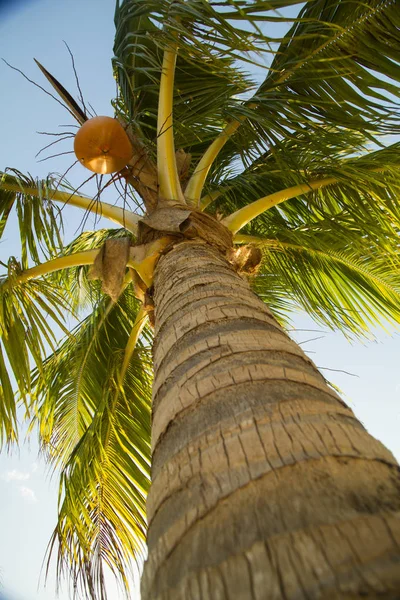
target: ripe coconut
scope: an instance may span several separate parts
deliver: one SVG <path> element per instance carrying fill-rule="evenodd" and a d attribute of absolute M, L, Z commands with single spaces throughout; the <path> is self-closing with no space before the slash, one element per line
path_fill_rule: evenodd
<path fill-rule="evenodd" d="M 119 171 L 124 168 L 132 157 L 133 153 L 133 149 L 128 136 L 123 127 L 116 119 L 105 116 L 97 116 L 84 122 L 76 134 L 74 142 L 74 150 L 77 158 L 83 166 L 96 173 L 101 174 L 108 174 Z"/>

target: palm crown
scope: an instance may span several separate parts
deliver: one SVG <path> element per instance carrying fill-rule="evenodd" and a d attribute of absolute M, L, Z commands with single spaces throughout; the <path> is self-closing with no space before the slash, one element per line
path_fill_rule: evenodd
<path fill-rule="evenodd" d="M 134 157 L 118 174 L 139 205 L 137 214 L 130 212 L 122 199 L 119 206 L 101 204 L 51 180 L 36 182 L 16 171 L 3 174 L 0 186 L 1 234 L 9 216 L 16 209 L 21 237 L 21 262 L 10 257 L 1 287 L 0 303 L 0 441 L 6 444 L 16 439 L 16 403 L 9 372 L 13 371 L 20 397 L 33 424 L 38 425 L 41 443 L 50 463 L 61 470 L 59 518 L 51 545 L 58 541 L 59 569 L 71 572 L 75 585 L 84 587 L 91 596 L 104 596 L 104 565 L 108 565 L 128 588 L 129 564 L 145 550 L 145 499 L 150 479 L 151 326 L 147 322 L 145 289 L 151 286 L 152 270 L 162 248 L 156 244 L 143 255 L 127 250 L 116 302 L 104 293 L 99 282 L 91 278 L 89 267 L 107 240 L 129 239 L 129 244 L 135 244 L 140 216 L 163 206 L 215 214 L 232 233 L 236 247 L 261 248 L 263 261 L 251 279 L 254 290 L 284 322 L 291 310 L 302 307 L 315 319 L 350 335 L 366 335 L 370 326 L 383 320 L 398 321 L 400 304 L 399 201 L 400 143 L 384 144 L 385 137 L 399 134 L 400 58 L 400 5 L 395 1 L 342 2 L 331 0 L 310 0 L 295 18 L 279 11 L 299 2 L 234 0 L 202 1 L 126 0 L 116 6 L 113 69 L 119 87 L 113 110 L 131 138 Z M 62 243 L 60 201 L 98 212 L 118 224 L 120 228 L 83 233 L 67 246 Z M 88 118 L 85 107 L 74 101 L 53 76 L 40 67 L 80 125 Z M 82 316 L 78 326 L 68 333 L 63 320 L 68 313 Z M 52 330 L 55 322 L 66 333 L 58 346 Z M 277 24 L 290 28 L 281 37 L 270 35 Z"/>

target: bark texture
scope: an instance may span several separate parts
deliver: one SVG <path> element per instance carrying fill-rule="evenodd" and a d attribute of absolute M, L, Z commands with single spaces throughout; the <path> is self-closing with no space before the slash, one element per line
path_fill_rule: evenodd
<path fill-rule="evenodd" d="M 182 242 L 160 260 L 156 270 L 154 299 L 156 315 L 152 438 L 153 450 L 152 485 L 148 500 L 148 556 L 142 580 L 142 600 L 289 600 L 312 599 L 400 598 L 400 487 L 398 466 L 392 454 L 379 442 L 372 438 L 317 370 L 313 363 L 279 326 L 264 303 L 252 293 L 247 282 L 238 275 L 219 252 L 202 242 Z"/>

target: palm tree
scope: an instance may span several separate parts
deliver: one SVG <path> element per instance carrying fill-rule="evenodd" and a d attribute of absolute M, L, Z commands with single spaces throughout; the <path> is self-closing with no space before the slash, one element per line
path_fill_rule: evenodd
<path fill-rule="evenodd" d="M 397 598 L 400 590 L 400 469 L 391 453 L 369 434 L 283 328 L 290 311 L 302 306 L 317 321 L 350 335 L 365 335 L 374 323 L 400 321 L 399 203 L 400 144 L 385 145 L 383 137 L 399 134 L 400 16 L 398 0 L 309 0 L 296 17 L 286 8 L 299 2 L 279 0 L 126 0 L 117 3 L 113 68 L 119 86 L 113 112 L 129 139 L 130 155 L 93 199 L 82 195 L 62 181 L 36 181 L 16 171 L 3 173 L 0 186 L 1 234 L 13 212 L 17 215 L 21 237 L 21 262 L 10 257 L 0 289 L 0 442 L 8 445 L 17 439 L 16 402 L 10 376 L 14 373 L 20 401 L 40 435 L 41 445 L 51 465 L 61 470 L 58 522 L 49 549 L 58 548 L 58 569 L 71 575 L 75 593 L 105 599 L 104 568 L 110 567 L 128 591 L 130 565 L 148 550 L 142 581 L 142 599 L 191 599 Z M 67 245 L 63 245 L 61 205 L 70 204 L 110 219 L 118 228 L 84 232 Z M 79 105 L 41 64 L 41 69 L 79 125 L 93 127 L 83 100 Z M 119 206 L 100 202 L 100 193 L 108 183 L 121 186 Z M 122 154 L 111 143 L 100 151 L 103 164 Z M 66 314 L 81 318 L 72 332 L 65 326 Z M 260 65 L 266 76 L 260 84 L 250 72 Z M 57 345 L 56 328 L 66 335 Z M 128 203 L 132 197 L 139 207 L 133 212 Z M 105 142 L 104 123 L 98 133 Z M 290 30 L 280 35 L 282 22 Z"/>

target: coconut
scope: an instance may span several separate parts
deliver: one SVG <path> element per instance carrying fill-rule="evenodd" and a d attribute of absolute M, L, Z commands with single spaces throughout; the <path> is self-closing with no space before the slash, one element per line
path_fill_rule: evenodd
<path fill-rule="evenodd" d="M 133 153 L 132 145 L 126 132 L 123 127 L 116 119 L 105 116 L 97 116 L 86 121 L 80 128 L 75 136 L 74 145 L 74 150 L 77 158 L 81 164 L 91 171 L 100 174 L 108 174 L 117 172 L 124 168 L 132 157 Z"/>

